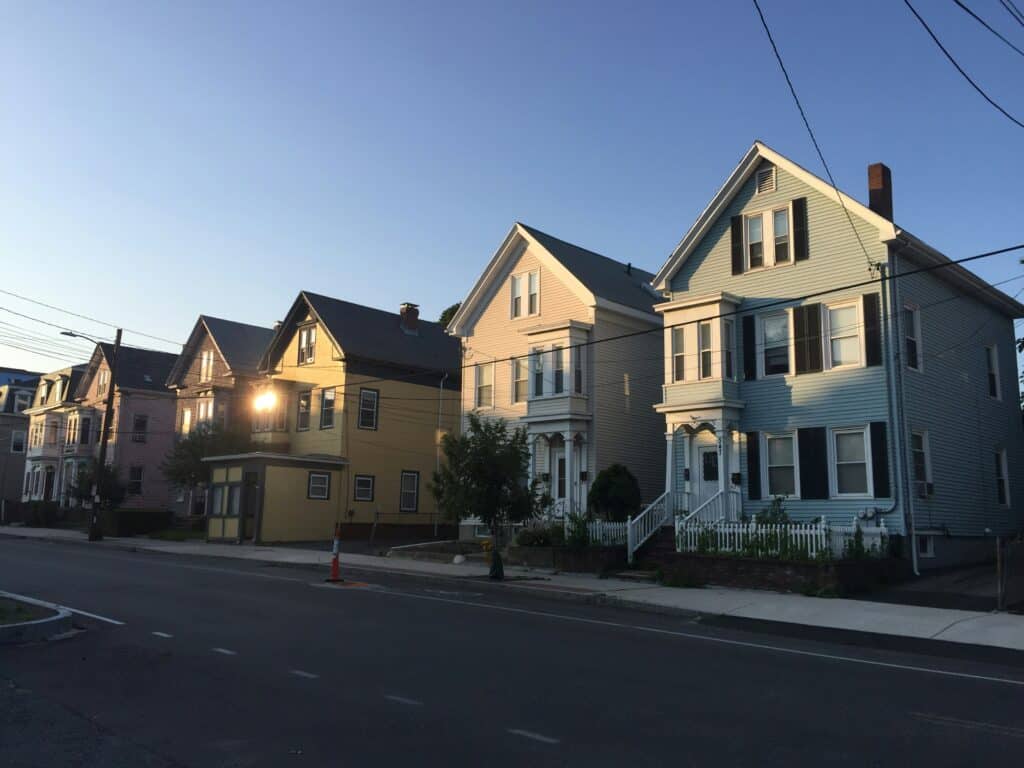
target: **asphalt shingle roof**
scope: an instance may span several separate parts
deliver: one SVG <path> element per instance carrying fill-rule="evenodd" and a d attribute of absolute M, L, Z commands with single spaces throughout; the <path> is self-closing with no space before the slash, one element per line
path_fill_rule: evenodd
<path fill-rule="evenodd" d="M 653 305 L 665 300 L 653 292 L 649 286 L 655 275 L 632 265 L 628 274 L 626 264 L 567 242 L 520 222 L 521 226 L 545 248 L 555 258 L 596 296 L 642 311 L 651 312 Z"/>
<path fill-rule="evenodd" d="M 119 387 L 166 392 L 165 382 L 178 356 L 178 354 L 121 345 L 119 349 L 116 365 L 116 378 L 115 385 Z M 100 343 L 105 359 L 110 360 L 113 353 L 113 345 L 109 343 Z"/>
<path fill-rule="evenodd" d="M 233 374 L 251 376 L 256 376 L 262 355 L 274 337 L 273 329 L 261 327 L 204 315 L 202 318 Z"/>

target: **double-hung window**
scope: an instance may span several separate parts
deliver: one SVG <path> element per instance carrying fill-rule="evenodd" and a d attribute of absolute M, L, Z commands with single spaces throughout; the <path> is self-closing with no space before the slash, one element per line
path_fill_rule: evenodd
<path fill-rule="evenodd" d="M 77 440 L 77 432 L 78 422 L 76 418 L 70 418 L 68 421 L 65 436 L 65 440 L 64 442 L 66 446 L 74 445 Z"/>
<path fill-rule="evenodd" d="M 514 275 L 510 277 L 511 300 L 511 315 L 512 319 L 521 317 L 523 312 L 523 283 L 522 276 Z"/>
<path fill-rule="evenodd" d="M 762 214 L 757 214 L 752 216 L 748 216 L 745 221 L 747 241 L 747 260 L 749 269 L 756 269 L 764 266 L 763 220 Z"/>
<path fill-rule="evenodd" d="M 106 393 L 110 379 L 110 373 L 108 369 L 105 369 L 98 372 L 97 393 L 101 395 Z"/>
<path fill-rule="evenodd" d="M 560 394 L 564 392 L 564 348 L 556 346 L 552 348 L 552 366 L 553 370 L 554 386 L 553 390 L 555 394 Z"/>
<path fill-rule="evenodd" d="M 401 474 L 400 493 L 400 512 L 418 512 L 419 472 L 402 470 Z"/>
<path fill-rule="evenodd" d="M 132 441 L 138 443 L 145 443 L 147 440 L 148 424 L 148 416 L 141 414 L 135 414 L 133 418 Z"/>
<path fill-rule="evenodd" d="M 827 314 L 830 368 L 852 365 L 860 365 L 861 359 L 860 320 L 857 303 L 853 303 L 827 307 Z"/>
<path fill-rule="evenodd" d="M 307 492 L 307 498 L 313 500 L 328 500 L 330 496 L 330 474 L 323 472 L 311 472 L 308 473 Z"/>
<path fill-rule="evenodd" d="M 200 382 L 207 382 L 212 379 L 213 361 L 213 350 L 205 350 L 201 352 L 200 367 Z"/>
<path fill-rule="evenodd" d="M 572 353 L 574 369 L 574 392 L 577 394 L 583 394 L 583 364 L 584 346 L 577 346 Z"/>
<path fill-rule="evenodd" d="M 834 464 L 834 493 L 838 496 L 860 496 L 869 495 L 871 486 L 870 477 L 868 439 L 867 430 L 862 428 L 832 430 L 832 452 Z"/>
<path fill-rule="evenodd" d="M 932 493 L 930 463 L 928 453 L 928 436 L 926 432 L 914 430 L 911 434 L 911 449 L 914 491 L 917 497 L 924 499 Z"/>
<path fill-rule="evenodd" d="M 722 329 L 723 338 L 721 346 L 722 346 L 724 362 L 724 374 L 725 378 L 731 380 L 735 378 L 735 350 L 734 321 L 731 319 L 724 319 Z"/>
<path fill-rule="evenodd" d="M 354 476 L 354 501 L 371 502 L 374 500 L 374 494 L 375 476 L 358 474 Z"/>
<path fill-rule="evenodd" d="M 1008 478 L 1007 457 L 1005 449 L 1001 449 L 994 452 L 997 500 L 1000 505 L 1009 506 L 1009 491 Z"/>
<path fill-rule="evenodd" d="M 336 392 L 335 388 L 326 388 L 321 390 L 320 403 L 320 429 L 329 429 L 334 427 L 334 415 Z"/>
<path fill-rule="evenodd" d="M 998 349 L 993 345 L 985 346 L 986 367 L 987 373 L 987 389 L 989 396 L 995 399 L 1001 399 L 1001 392 L 999 378 Z"/>
<path fill-rule="evenodd" d="M 311 391 L 298 392 L 297 407 L 296 430 L 303 431 L 308 430 L 310 425 L 311 397 Z"/>
<path fill-rule="evenodd" d="M 774 249 L 774 260 L 775 264 L 781 264 L 790 262 L 790 251 L 789 212 L 788 208 L 784 208 L 773 211 L 772 215 L 773 227 Z"/>
<path fill-rule="evenodd" d="M 144 468 L 141 466 L 130 466 L 127 486 L 126 491 L 128 495 L 142 495 L 143 479 Z"/>
<path fill-rule="evenodd" d="M 20 413 L 30 406 L 31 396 L 26 393 L 18 393 L 15 395 L 14 408 L 14 413 Z"/>
<path fill-rule="evenodd" d="M 191 433 L 192 419 L 192 411 L 189 407 L 182 410 L 181 425 L 181 430 L 182 434 L 187 435 Z M 260 414 L 257 414 L 256 419 L 260 418 Z"/>
<path fill-rule="evenodd" d="M 685 326 L 672 327 L 672 380 L 676 382 L 680 382 L 685 380 Z"/>
<path fill-rule="evenodd" d="M 476 399 L 475 408 L 493 407 L 494 363 L 481 363 L 476 365 Z"/>
<path fill-rule="evenodd" d="M 11 438 L 10 453 L 15 454 L 20 454 L 25 452 L 26 434 L 24 430 L 14 430 L 11 434 Z"/>
<path fill-rule="evenodd" d="M 377 390 L 362 388 L 360 390 L 359 404 L 358 425 L 359 429 L 376 430 L 378 423 L 378 412 L 379 394 Z"/>
<path fill-rule="evenodd" d="M 781 434 L 766 434 L 765 438 L 766 446 L 765 454 L 768 483 L 768 491 L 770 496 L 795 496 L 797 487 L 797 471 L 795 438 L 791 432 Z"/>
<path fill-rule="evenodd" d="M 763 316 L 761 320 L 762 340 L 762 357 L 763 375 L 786 374 L 790 373 L 790 319 L 787 311 Z"/>
<path fill-rule="evenodd" d="M 533 396 L 538 397 L 544 395 L 544 353 L 542 347 L 537 347 L 532 350 L 533 364 Z"/>
<path fill-rule="evenodd" d="M 704 379 L 713 377 L 712 333 L 712 326 L 710 322 L 705 321 L 698 324 L 699 369 L 699 378 Z"/>
<path fill-rule="evenodd" d="M 310 364 L 314 362 L 315 358 L 316 326 L 312 325 L 300 328 L 299 333 L 298 356 L 297 362 L 299 365 Z"/>
<path fill-rule="evenodd" d="M 513 403 L 518 403 L 525 402 L 528 397 L 529 375 L 529 362 L 527 358 L 521 357 L 513 359 L 513 376 L 512 399 Z"/>
<path fill-rule="evenodd" d="M 907 367 L 914 370 L 921 370 L 921 344 L 920 311 L 915 305 L 906 304 L 903 310 L 903 316 L 904 348 Z"/>
<path fill-rule="evenodd" d="M 91 441 L 91 435 L 92 421 L 91 417 L 80 417 L 78 431 L 78 439 L 80 445 L 89 445 Z"/>
<path fill-rule="evenodd" d="M 528 274 L 527 282 L 528 284 L 528 315 L 535 315 L 539 313 L 539 271 L 533 271 Z"/>

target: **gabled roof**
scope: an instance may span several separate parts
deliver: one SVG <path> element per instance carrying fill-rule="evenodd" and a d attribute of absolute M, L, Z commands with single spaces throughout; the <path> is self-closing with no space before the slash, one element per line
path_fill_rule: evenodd
<path fill-rule="evenodd" d="M 113 385 L 121 389 L 149 390 L 169 394 L 165 383 L 178 355 L 172 353 L 121 345 L 118 350 L 115 379 Z M 80 380 L 75 395 L 75 399 L 84 398 L 101 362 L 107 360 L 108 366 L 113 353 L 113 344 L 104 342 L 96 345 L 85 374 Z"/>
<path fill-rule="evenodd" d="M 669 283 L 742 187 L 763 161 L 771 163 L 832 200 L 840 200 L 851 215 L 856 216 L 877 229 L 880 243 L 896 243 L 902 247 L 901 254 L 909 256 L 916 264 L 926 266 L 949 263 L 950 259 L 926 243 L 806 169 L 775 151 L 760 141 L 755 141 L 714 197 L 676 247 L 652 281 L 655 288 L 661 291 L 669 291 Z M 1024 306 L 962 266 L 951 264 L 935 271 L 935 275 L 1011 317 L 1024 317 Z"/>
<path fill-rule="evenodd" d="M 458 379 L 461 367 L 461 350 L 459 340 L 447 335 L 440 324 L 419 319 L 416 334 L 403 331 L 400 314 L 304 291 L 298 296 L 262 357 L 259 370 L 266 372 L 292 336 L 295 325 L 309 312 L 325 329 L 345 359 L 354 358 L 415 371 L 448 373 L 451 378 Z M 450 381 L 453 387 L 458 382 Z"/>
<path fill-rule="evenodd" d="M 516 222 L 471 290 L 448 326 L 450 333 L 461 334 L 465 332 L 469 321 L 493 293 L 492 289 L 497 281 L 503 280 L 510 265 L 526 247 L 533 245 L 535 254 L 589 306 L 604 305 L 649 315 L 654 319 L 653 306 L 664 299 L 651 288 L 652 274 L 629 264 L 618 261 L 565 241 L 522 223 Z"/>
<path fill-rule="evenodd" d="M 181 353 L 178 357 L 165 383 L 170 387 L 183 385 L 182 381 L 204 335 L 209 335 L 231 375 L 258 376 L 259 364 L 264 352 L 274 337 L 274 329 L 261 327 L 205 315 L 200 315 Z"/>

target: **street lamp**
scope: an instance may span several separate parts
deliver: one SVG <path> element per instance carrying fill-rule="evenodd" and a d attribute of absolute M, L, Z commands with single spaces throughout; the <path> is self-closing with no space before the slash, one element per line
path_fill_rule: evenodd
<path fill-rule="evenodd" d="M 92 493 L 93 499 L 93 509 L 89 532 L 89 540 L 94 541 L 102 539 L 102 535 L 98 521 L 98 510 L 100 502 L 99 482 L 100 474 L 106 468 L 106 459 L 112 413 L 114 389 L 116 378 L 116 371 L 117 359 L 121 343 L 122 329 L 117 327 L 114 341 L 112 355 L 108 362 L 110 370 L 110 381 L 107 388 L 105 402 L 105 408 L 102 421 L 99 452 L 96 469 L 94 473 Z M 99 342 L 83 334 L 65 330 L 60 333 L 65 336 L 83 338 L 99 346 Z"/>
<path fill-rule="evenodd" d="M 257 395 L 254 399 L 254 409 L 258 412 L 265 412 L 274 410 L 277 402 L 277 397 L 275 391 L 268 389 Z"/>

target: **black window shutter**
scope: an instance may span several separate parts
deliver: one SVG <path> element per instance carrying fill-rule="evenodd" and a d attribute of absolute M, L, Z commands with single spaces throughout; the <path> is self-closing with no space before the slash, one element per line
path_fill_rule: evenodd
<path fill-rule="evenodd" d="M 821 304 L 812 304 L 794 308 L 794 325 L 796 368 L 796 374 L 816 372 L 822 371 Z"/>
<path fill-rule="evenodd" d="M 807 215 L 807 199 L 803 197 L 792 200 L 793 230 L 794 257 L 796 261 L 806 260 L 809 258 Z"/>
<path fill-rule="evenodd" d="M 731 249 L 732 271 L 732 275 L 742 274 L 744 270 L 743 235 L 743 221 L 742 216 L 733 216 L 731 219 Z"/>
<path fill-rule="evenodd" d="M 887 432 L 887 424 L 883 421 L 870 423 L 870 439 L 872 458 L 872 470 L 875 498 L 887 498 L 891 496 L 888 463 Z"/>
<path fill-rule="evenodd" d="M 752 315 L 742 317 L 742 334 L 743 356 L 744 380 L 752 380 L 756 379 L 756 353 L 755 330 L 755 317 Z"/>
<path fill-rule="evenodd" d="M 748 499 L 753 500 L 757 500 L 761 499 L 760 461 L 760 453 L 759 432 L 749 432 L 746 434 L 747 456 Z"/>
<path fill-rule="evenodd" d="M 881 326 L 880 309 L 880 296 L 876 292 L 862 295 L 866 354 L 866 366 L 877 366 L 882 364 Z"/>
<path fill-rule="evenodd" d="M 828 468 L 828 455 L 825 427 L 799 428 L 798 435 L 800 478 L 800 494 L 802 499 L 827 499 L 829 495 Z"/>

